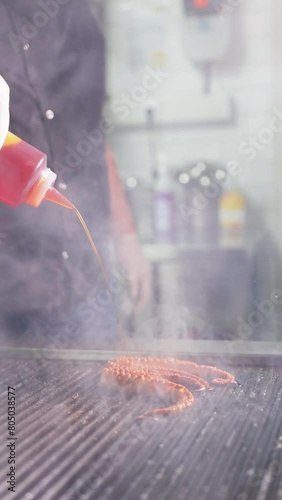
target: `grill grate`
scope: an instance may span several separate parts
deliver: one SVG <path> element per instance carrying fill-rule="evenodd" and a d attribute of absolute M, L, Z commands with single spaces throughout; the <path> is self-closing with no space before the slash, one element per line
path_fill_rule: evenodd
<path fill-rule="evenodd" d="M 7 435 L 7 386 L 16 384 L 17 470 L 16 500 L 88 500 L 206 500 L 261 500 L 282 499 L 282 381 L 279 368 L 232 368 L 240 383 L 239 387 L 224 387 L 211 391 L 197 392 L 195 405 L 180 414 L 166 417 L 135 419 L 146 410 L 157 403 L 144 397 L 136 397 L 124 402 L 119 395 L 104 394 L 99 384 L 99 373 L 103 365 L 96 362 L 49 361 L 46 369 L 35 369 L 27 359 L 1 362 L 1 387 L 0 436 L 4 438 L 0 462 L 1 471 L 0 498 L 9 499 L 13 493 L 7 492 L 6 474 L 8 470 L 5 440 Z"/>

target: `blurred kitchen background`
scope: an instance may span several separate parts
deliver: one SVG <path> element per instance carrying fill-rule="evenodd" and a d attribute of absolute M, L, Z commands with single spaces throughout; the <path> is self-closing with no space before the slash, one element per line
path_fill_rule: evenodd
<path fill-rule="evenodd" d="M 281 26 L 282 5 L 276 0 L 108 0 L 96 12 L 106 33 L 108 47 L 106 120 L 109 126 L 108 135 L 134 216 L 144 252 L 150 262 L 153 275 L 152 301 L 140 316 L 127 311 L 126 321 L 130 335 L 144 337 L 244 340 L 281 340 L 282 268 L 281 258 L 282 244 L 281 218 L 282 182 L 282 123 Z"/>

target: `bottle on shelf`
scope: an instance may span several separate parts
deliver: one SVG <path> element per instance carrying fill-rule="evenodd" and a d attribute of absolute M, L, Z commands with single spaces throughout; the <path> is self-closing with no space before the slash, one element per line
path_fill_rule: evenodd
<path fill-rule="evenodd" d="M 226 186 L 224 192 L 222 193 L 219 208 L 219 220 L 221 232 L 221 242 L 224 244 L 243 244 L 245 235 L 246 211 L 246 207 L 244 195 L 242 193 L 237 187 L 232 187 L 230 181 Z"/>
<path fill-rule="evenodd" d="M 159 153 L 157 157 L 157 166 L 153 197 L 153 219 L 155 236 L 158 243 L 172 243 L 174 240 L 174 216 L 175 204 L 172 180 L 167 162 L 167 158 L 163 153 Z"/>

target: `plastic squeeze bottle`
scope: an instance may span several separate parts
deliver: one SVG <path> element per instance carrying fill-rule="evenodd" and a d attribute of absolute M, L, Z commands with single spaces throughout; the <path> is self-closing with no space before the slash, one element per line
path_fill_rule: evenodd
<path fill-rule="evenodd" d="M 37 207 L 45 200 L 51 201 L 66 208 L 73 210 L 81 224 L 100 265 L 106 284 L 108 284 L 108 280 L 103 262 L 86 224 L 80 213 L 73 204 L 53 187 L 57 176 L 52 170 L 47 167 L 47 156 L 43 153 L 29 144 L 23 141 L 12 133 L 8 132 L 6 139 L 0 151 L 0 201 L 12 206 L 16 207 L 24 203 Z"/>
<path fill-rule="evenodd" d="M 228 242 L 232 242 L 243 243 L 245 232 L 245 225 L 246 213 L 245 198 L 239 189 L 232 188 L 228 182 L 226 188 L 222 195 L 219 206 L 219 220 L 221 228 L 221 238 L 223 243 Z"/>
<path fill-rule="evenodd" d="M 10 119 L 9 106 L 10 92 L 8 84 L 6 82 L 0 74 L 0 148 L 1 148 L 5 140 L 7 133 L 9 129 L 9 123 Z"/>
<path fill-rule="evenodd" d="M 6 139 L 0 151 L 0 201 L 12 206 L 16 207 L 23 203 L 38 207 L 43 200 L 48 200 L 70 209 L 75 208 L 68 200 L 53 187 L 56 180 L 57 176 L 52 170 L 47 167 L 47 156 L 42 152 L 19 138 L 10 132 L 8 132 Z"/>

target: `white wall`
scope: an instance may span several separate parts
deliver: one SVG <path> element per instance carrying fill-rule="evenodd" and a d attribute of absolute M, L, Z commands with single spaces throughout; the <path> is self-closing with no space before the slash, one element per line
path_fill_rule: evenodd
<path fill-rule="evenodd" d="M 165 151 L 172 165 L 178 165 L 201 160 L 212 160 L 224 165 L 230 160 L 235 159 L 245 165 L 243 173 L 237 177 L 236 183 L 245 190 L 250 199 L 262 207 L 269 225 L 274 221 L 273 215 L 276 209 L 276 175 L 274 149 L 274 141 L 261 152 L 257 154 L 255 161 L 248 164 L 238 152 L 240 142 L 257 133 L 260 129 L 268 126 L 277 100 L 274 96 L 274 81 L 275 69 L 273 53 L 273 0 L 242 0 L 241 4 L 232 11 L 233 36 L 232 47 L 228 55 L 212 69 L 212 78 L 211 89 L 213 93 L 230 95 L 235 102 L 237 119 L 234 126 L 221 126 L 189 128 L 180 130 L 169 130 L 157 133 L 155 138 L 158 148 Z M 108 0 L 107 28 L 108 48 L 108 92 L 111 98 L 120 98 L 123 93 L 131 92 L 135 85 L 139 85 L 146 71 L 146 64 L 156 64 L 150 47 L 159 49 L 163 69 L 169 73 L 168 78 L 147 99 L 154 99 L 163 106 L 168 106 L 166 99 L 174 99 L 177 103 L 186 97 L 201 93 L 203 86 L 203 74 L 187 59 L 183 38 L 183 19 L 180 0 L 166 1 L 167 8 L 157 11 L 152 8 L 162 5 L 162 0 L 147 1 L 143 0 Z M 146 177 L 150 175 L 149 138 L 147 131 L 136 133 L 112 133 L 109 137 L 117 159 L 122 176 L 133 174 Z M 132 26 L 131 31 L 128 27 L 129 19 Z M 134 25 L 136 18 L 140 22 Z M 137 28 L 143 23 L 143 29 Z"/>

